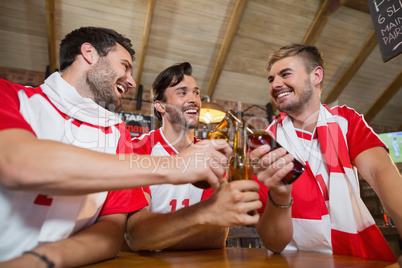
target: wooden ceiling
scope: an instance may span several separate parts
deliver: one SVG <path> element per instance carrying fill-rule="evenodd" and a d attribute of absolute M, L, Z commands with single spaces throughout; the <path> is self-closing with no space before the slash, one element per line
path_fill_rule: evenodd
<path fill-rule="evenodd" d="M 322 103 L 347 105 L 366 116 L 369 123 L 402 128 L 402 56 L 384 64 L 382 60 L 366 0 L 198 0 L 13 0 L 3 0 L 0 4 L 0 67 L 7 67 L 44 72 L 49 64 L 51 71 L 57 68 L 58 44 L 65 34 L 80 26 L 98 26 L 112 28 L 131 39 L 136 50 L 135 77 L 137 84 L 142 84 L 145 90 L 150 90 L 153 80 L 160 71 L 174 63 L 189 61 L 193 66 L 193 74 L 203 95 L 208 95 L 214 100 L 230 101 L 265 106 L 270 100 L 265 66 L 269 54 L 283 45 L 296 42 L 314 44 L 323 52 L 326 62 Z"/>

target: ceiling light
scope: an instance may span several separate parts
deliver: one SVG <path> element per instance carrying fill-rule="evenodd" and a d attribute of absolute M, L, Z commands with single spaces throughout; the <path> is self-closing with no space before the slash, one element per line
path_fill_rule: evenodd
<path fill-rule="evenodd" d="M 220 105 L 215 103 L 210 102 L 210 99 L 208 95 L 202 98 L 202 104 L 200 113 L 200 117 L 199 121 L 207 124 L 220 122 L 224 117 L 226 113 L 224 108 Z"/>

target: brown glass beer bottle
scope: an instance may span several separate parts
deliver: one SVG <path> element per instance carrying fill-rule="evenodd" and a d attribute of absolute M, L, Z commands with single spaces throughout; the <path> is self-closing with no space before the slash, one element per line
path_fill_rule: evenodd
<path fill-rule="evenodd" d="M 234 146 L 233 153 L 229 161 L 228 169 L 227 174 L 227 178 L 228 182 L 232 182 L 238 180 L 253 180 L 253 169 L 250 158 L 249 154 L 248 141 L 247 143 L 248 138 L 247 131 L 244 126 L 243 122 L 236 122 L 236 130 L 234 140 Z M 255 215 L 258 212 L 254 210 L 247 213 L 251 216 Z"/>
<path fill-rule="evenodd" d="M 208 133 L 207 139 L 224 139 L 230 143 L 233 139 L 232 134 L 236 128 L 237 123 L 243 123 L 244 132 L 248 135 L 248 145 L 250 150 L 253 150 L 258 147 L 262 145 L 267 144 L 271 146 L 271 151 L 280 147 L 282 147 L 279 143 L 266 132 L 263 130 L 258 130 L 251 125 L 247 123 L 242 119 L 236 116 L 236 114 L 233 110 L 229 110 L 225 115 L 224 119 L 218 124 L 214 130 Z M 304 166 L 298 160 L 294 159 L 293 162 L 294 166 L 292 170 L 284 177 L 283 182 L 289 184 L 293 183 L 304 171 Z M 193 184 L 198 187 L 205 189 L 210 188 L 210 185 L 205 181 L 201 181 Z"/>
<path fill-rule="evenodd" d="M 247 135 L 246 131 L 242 122 L 236 122 L 236 129 L 234 141 L 234 146 L 233 153 L 229 161 L 227 176 L 229 182 L 237 180 L 252 180 L 253 175 L 253 171 L 250 159 L 247 141 Z"/>
<path fill-rule="evenodd" d="M 248 143 L 251 151 L 262 145 L 268 145 L 271 147 L 271 151 L 276 149 L 282 147 L 278 142 L 265 131 L 261 130 L 248 135 L 249 141 L 248 139 Z M 289 184 L 293 183 L 304 171 L 304 166 L 298 160 L 294 159 L 293 162 L 294 166 L 292 169 L 282 180 L 284 183 Z"/>
<path fill-rule="evenodd" d="M 230 129 L 235 130 L 237 122 L 238 123 L 243 123 L 243 125 L 247 133 L 247 134 L 251 134 L 256 131 L 254 127 L 250 124 L 248 124 L 242 119 L 238 119 L 240 118 L 236 116 L 236 113 L 232 110 L 230 110 L 226 112 L 225 116 L 222 120 L 216 127 L 214 130 L 208 133 L 207 139 L 224 139 L 228 142 L 234 138 L 230 136 L 232 132 L 233 133 L 235 132 Z"/>

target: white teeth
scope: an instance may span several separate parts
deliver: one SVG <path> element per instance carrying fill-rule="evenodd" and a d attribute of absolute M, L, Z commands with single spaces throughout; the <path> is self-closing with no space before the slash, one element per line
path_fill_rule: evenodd
<path fill-rule="evenodd" d="M 195 109 L 188 109 L 190 110 L 186 110 L 185 113 L 197 113 L 197 110 Z"/>
<path fill-rule="evenodd" d="M 277 98 L 280 98 L 288 95 L 292 93 L 290 92 L 284 92 L 279 94 L 278 93 Z"/>
<path fill-rule="evenodd" d="M 126 90 L 125 89 L 122 85 L 117 85 L 117 88 L 123 93 L 121 94 L 125 94 Z"/>

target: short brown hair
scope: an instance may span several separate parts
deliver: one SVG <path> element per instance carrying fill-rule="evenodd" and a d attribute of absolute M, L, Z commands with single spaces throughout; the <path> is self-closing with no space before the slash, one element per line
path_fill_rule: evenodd
<path fill-rule="evenodd" d="M 271 69 L 273 64 L 277 61 L 288 57 L 295 56 L 302 58 L 307 74 L 314 70 L 317 66 L 321 66 L 324 71 L 324 61 L 321 52 L 315 46 L 300 44 L 293 43 L 286 46 L 282 47 L 278 50 L 270 54 L 267 65 L 266 70 L 269 72 Z"/>

